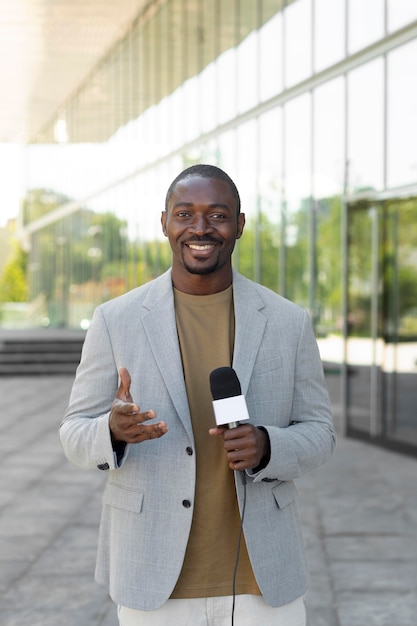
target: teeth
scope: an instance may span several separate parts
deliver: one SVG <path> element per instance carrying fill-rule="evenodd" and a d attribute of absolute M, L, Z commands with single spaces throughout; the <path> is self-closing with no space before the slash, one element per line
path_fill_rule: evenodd
<path fill-rule="evenodd" d="M 188 244 L 191 249 L 196 250 L 207 250 L 212 248 L 213 246 L 213 244 L 207 244 L 203 245 L 195 244 Z"/>

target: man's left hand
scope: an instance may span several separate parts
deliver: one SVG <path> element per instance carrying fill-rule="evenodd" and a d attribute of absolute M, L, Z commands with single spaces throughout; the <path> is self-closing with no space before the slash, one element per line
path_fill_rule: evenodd
<path fill-rule="evenodd" d="M 216 427 L 209 430 L 210 436 L 222 436 L 229 466 L 232 470 L 239 471 L 256 468 L 264 462 L 265 458 L 269 456 L 269 441 L 268 436 L 264 430 L 257 428 L 251 424 L 246 423 L 230 429 L 226 427 Z"/>

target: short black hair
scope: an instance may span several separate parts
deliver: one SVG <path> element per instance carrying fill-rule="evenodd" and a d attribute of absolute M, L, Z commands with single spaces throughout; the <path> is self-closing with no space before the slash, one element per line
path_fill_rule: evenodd
<path fill-rule="evenodd" d="M 237 215 L 239 215 L 241 208 L 240 196 L 237 188 L 235 184 L 228 174 L 221 169 L 213 165 L 205 164 L 197 164 L 189 167 L 182 171 L 172 182 L 167 191 L 165 203 L 165 211 L 168 211 L 168 204 L 177 184 L 182 180 L 192 177 L 197 177 L 218 179 L 222 180 L 228 184 L 233 195 L 236 201 L 237 211 Z"/>

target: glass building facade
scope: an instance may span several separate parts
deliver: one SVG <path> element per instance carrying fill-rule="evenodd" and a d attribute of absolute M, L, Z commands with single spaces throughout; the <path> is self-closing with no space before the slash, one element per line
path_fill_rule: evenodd
<path fill-rule="evenodd" d="M 246 230 L 235 251 L 235 268 L 306 308 L 311 314 L 326 370 L 336 418 L 345 432 L 417 450 L 417 148 L 417 3 L 404 0 L 157 0 L 151 1 L 72 97 L 61 105 L 55 116 L 26 150 L 27 193 L 21 217 L 21 237 L 29 254 L 30 312 L 33 325 L 87 328 L 95 306 L 162 273 L 170 264 L 170 252 L 161 231 L 160 216 L 169 182 L 185 167 L 196 162 L 213 163 L 225 169 L 238 185 L 246 218 Z"/>

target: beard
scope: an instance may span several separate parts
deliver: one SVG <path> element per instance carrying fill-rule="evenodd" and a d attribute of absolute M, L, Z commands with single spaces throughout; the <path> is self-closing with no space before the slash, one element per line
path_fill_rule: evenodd
<path fill-rule="evenodd" d="M 205 257 L 201 259 L 201 266 L 197 255 L 191 264 L 187 259 L 183 249 L 182 260 L 184 267 L 190 274 L 197 275 L 205 275 L 210 274 L 221 268 L 224 263 L 221 262 L 220 251 L 215 259 L 214 257 L 210 264 L 207 264 L 207 260 Z M 219 240 L 211 237 L 204 236 L 202 237 L 193 237 L 193 242 L 221 243 Z"/>
<path fill-rule="evenodd" d="M 217 270 L 221 266 L 217 260 L 210 265 L 202 266 L 195 264 L 191 265 L 183 258 L 183 263 L 184 267 L 190 274 L 197 275 L 206 275 L 212 273 Z"/>

